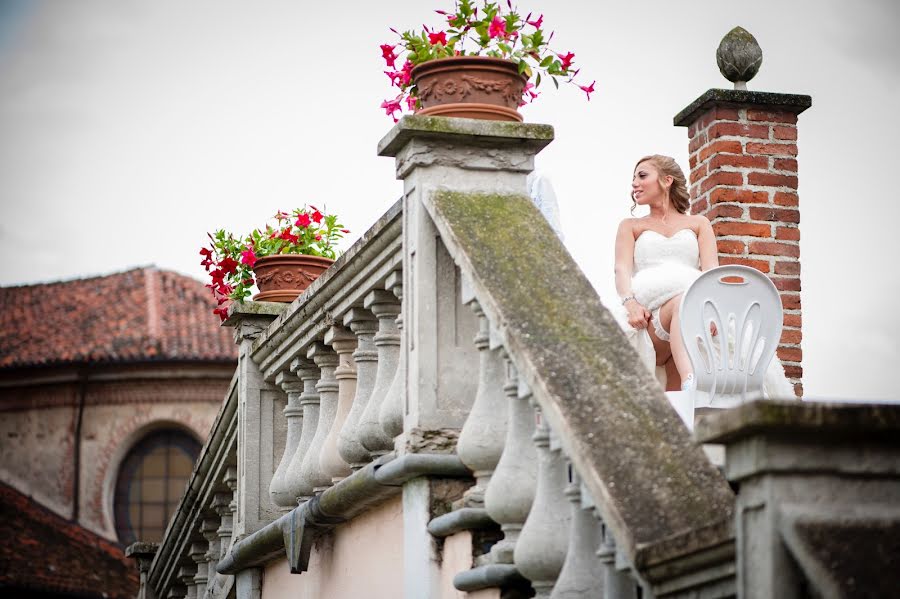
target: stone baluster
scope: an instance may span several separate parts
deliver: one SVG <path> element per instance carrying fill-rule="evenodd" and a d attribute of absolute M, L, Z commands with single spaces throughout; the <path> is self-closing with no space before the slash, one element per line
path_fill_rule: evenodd
<path fill-rule="evenodd" d="M 506 368 L 506 383 L 503 388 L 507 398 L 508 426 L 504 450 L 491 478 L 485 493 L 485 507 L 490 517 L 501 526 L 505 537 L 495 544 L 491 551 L 491 560 L 496 563 L 513 564 L 513 552 L 521 530 L 533 503 L 536 487 L 536 449 L 531 439 L 534 428 L 534 415 L 529 403 L 530 391 L 524 384 L 519 388 L 517 371 L 508 357 L 505 362 Z"/>
<path fill-rule="evenodd" d="M 353 353 L 357 371 L 357 383 L 355 395 L 344 425 L 339 433 L 338 448 L 341 457 L 355 470 L 369 462 L 369 453 L 361 443 L 359 436 L 359 423 L 372 392 L 376 375 L 378 354 L 375 348 L 373 338 L 377 328 L 377 322 L 369 311 L 359 308 L 353 308 L 345 315 L 344 325 L 349 327 L 358 338 L 357 348 Z"/>
<path fill-rule="evenodd" d="M 567 469 L 562 452 L 555 440 L 551 448 L 551 430 L 544 420 L 540 408 L 535 405 L 536 429 L 533 438 L 538 457 L 537 487 L 534 501 L 515 548 L 514 561 L 519 572 L 531 581 L 538 598 L 545 598 L 549 596 L 563 566 L 569 541 L 570 511 L 567 507 L 564 492 L 568 482 Z"/>
<path fill-rule="evenodd" d="M 208 564 L 206 556 L 208 552 L 208 543 L 205 541 L 196 541 L 191 544 L 189 551 L 189 556 L 195 563 L 197 567 L 194 578 L 195 590 L 195 596 L 199 599 L 205 595 L 208 578 Z"/>
<path fill-rule="evenodd" d="M 307 353 L 307 357 L 313 360 L 320 370 L 320 377 L 316 386 L 320 399 L 318 424 L 312 441 L 303 462 L 301 478 L 312 483 L 314 493 L 318 494 L 332 485 L 331 476 L 325 474 L 320 467 L 320 458 L 325 439 L 333 423 L 337 408 L 338 384 L 334 374 L 338 364 L 338 355 L 323 343 L 315 342 L 310 347 Z"/>
<path fill-rule="evenodd" d="M 402 309 L 395 320 L 400 339 L 400 347 L 398 363 L 394 376 L 380 411 L 379 420 L 384 431 L 392 439 L 401 434 L 404 426 L 405 398 L 405 384 L 407 341 L 403 323 Z M 394 271 L 389 276 L 386 283 L 386 287 L 391 290 L 402 305 L 402 271 Z"/>
<path fill-rule="evenodd" d="M 187 590 L 184 586 L 180 585 L 173 585 L 168 591 L 166 595 L 166 599 L 184 599 L 186 596 Z"/>
<path fill-rule="evenodd" d="M 477 483 L 465 493 L 465 504 L 470 507 L 482 507 L 484 503 L 484 494 L 493 473 L 502 455 L 507 432 L 508 412 L 504 390 L 505 365 L 499 349 L 490 350 L 490 324 L 477 300 L 470 304 L 479 321 L 479 329 L 474 338 L 474 343 L 480 353 L 480 363 L 477 389 L 472 407 L 458 439 L 457 452 L 460 459 L 474 474 Z"/>
<path fill-rule="evenodd" d="M 638 587 L 628 572 L 620 570 L 616 567 L 616 546 L 611 531 L 603 524 L 603 541 L 596 553 L 602 565 L 604 585 L 604 597 L 612 599 L 638 599 Z"/>
<path fill-rule="evenodd" d="M 221 541 L 224 545 L 221 549 L 221 554 L 225 555 L 230 551 L 234 538 L 234 525 L 238 506 L 237 501 L 238 497 L 237 488 L 238 484 L 237 477 L 237 466 L 227 467 L 222 480 L 229 489 L 231 499 L 228 505 L 228 508 L 231 515 L 232 533 L 228 539 Z"/>
<path fill-rule="evenodd" d="M 183 565 L 179 567 L 177 578 L 181 584 L 185 587 L 185 599 L 197 599 L 197 587 L 195 581 L 194 581 L 197 570 L 196 565 Z"/>
<path fill-rule="evenodd" d="M 295 374 L 289 371 L 277 373 L 276 384 L 284 390 L 288 397 L 288 402 L 283 412 L 287 421 L 287 432 L 284 452 L 270 484 L 269 491 L 274 503 L 281 508 L 291 508 L 296 506 L 296 497 L 291 490 L 287 474 L 292 459 L 300 443 L 303 410 L 300 404 L 300 395 L 303 388 L 303 383 Z"/>
<path fill-rule="evenodd" d="M 288 483 L 288 492 L 293 496 L 295 504 L 303 502 L 312 497 L 314 484 L 310 474 L 312 470 L 304 471 L 304 466 L 309 452 L 309 448 L 317 431 L 320 417 L 320 398 L 316 388 L 320 373 L 319 368 L 311 361 L 303 357 L 292 360 L 291 368 L 303 383 L 303 390 L 299 398 L 299 404 L 303 411 L 300 441 L 290 463 L 286 476 Z"/>
<path fill-rule="evenodd" d="M 586 505 L 582 498 L 586 491 L 582 486 L 580 479 L 571 464 L 568 464 L 569 483 L 564 492 L 571 503 L 571 523 L 569 545 L 561 572 L 551 595 L 551 599 L 579 599 L 585 597 L 603 597 L 604 584 L 603 569 L 596 552 L 602 542 L 602 531 L 600 522 L 594 515 L 592 505 Z"/>
<path fill-rule="evenodd" d="M 216 493 L 213 498 L 213 508 L 219 516 L 220 523 L 217 532 L 219 548 L 219 556 L 217 561 L 226 555 L 228 551 L 233 527 L 231 505 L 232 493 Z"/>
<path fill-rule="evenodd" d="M 203 536 L 207 541 L 207 551 L 205 555 L 205 559 L 207 564 L 207 579 L 206 583 L 207 587 L 211 586 L 213 581 L 217 575 L 216 570 L 216 566 L 220 558 L 220 540 L 218 534 L 218 528 L 220 523 L 218 517 L 207 517 L 202 519 L 200 531 Z"/>
<path fill-rule="evenodd" d="M 332 326 L 325 334 L 325 343 L 331 346 L 338 356 L 338 366 L 335 371 L 335 377 L 338 383 L 338 396 L 336 412 L 334 421 L 324 442 L 320 460 L 320 466 L 325 474 L 331 477 L 331 482 L 335 483 L 349 475 L 351 471 L 348 464 L 341 456 L 338 450 L 338 441 L 340 432 L 350 411 L 356 389 L 356 365 L 351 353 L 357 348 L 357 337 L 342 326 Z"/>
<path fill-rule="evenodd" d="M 400 337 L 395 320 L 400 312 L 400 304 L 392 292 L 381 290 L 373 290 L 365 297 L 364 306 L 374 314 L 378 320 L 378 330 L 373 339 L 378 354 L 376 376 L 371 395 L 359 423 L 359 438 L 361 443 L 369 452 L 370 460 L 393 450 L 393 440 L 383 430 L 379 418 L 381 408 L 397 370 L 399 355 Z"/>

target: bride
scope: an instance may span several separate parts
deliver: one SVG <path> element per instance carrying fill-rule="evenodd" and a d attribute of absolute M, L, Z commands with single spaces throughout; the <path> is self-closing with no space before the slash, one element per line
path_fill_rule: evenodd
<path fill-rule="evenodd" d="M 625 314 L 619 313 L 620 319 L 627 318 L 629 336 L 633 337 L 646 329 L 652 344 L 652 357 L 648 346 L 644 351 L 632 340 L 645 360 L 665 371 L 666 390 L 689 389 L 693 382 L 692 366 L 680 334 L 678 311 L 682 294 L 701 272 L 718 266 L 716 238 L 707 217 L 688 214 L 689 198 L 684 174 L 673 158 L 660 155 L 650 155 L 639 160 L 635 168 L 632 183 L 633 210 L 637 205 L 648 206 L 650 211 L 647 216 L 624 219 L 619 226 L 615 246 L 615 283 Z"/>

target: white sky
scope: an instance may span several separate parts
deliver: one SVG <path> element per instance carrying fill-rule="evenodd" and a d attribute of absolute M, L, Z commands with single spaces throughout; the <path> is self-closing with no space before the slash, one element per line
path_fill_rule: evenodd
<path fill-rule="evenodd" d="M 0 0 L 0 281 L 0 285 L 31 283 L 113 272 L 148 263 L 201 278 L 198 252 L 208 230 L 223 227 L 242 232 L 260 225 L 274 212 L 308 203 L 325 204 L 353 231 L 348 245 L 401 195 L 392 160 L 375 156 L 376 143 L 393 125 L 378 106 L 391 92 L 377 45 L 394 41 L 389 29 L 441 24 L 433 9 L 452 7 L 452 0 L 387 0 L 383 2 L 92 1 Z M 634 160 L 648 153 L 670 154 L 687 167 L 687 130 L 671 126 L 673 116 L 708 88 L 731 86 L 718 72 L 713 54 L 722 36 L 736 24 L 755 34 L 764 52 L 763 66 L 750 89 L 812 95 L 814 105 L 799 118 L 805 389 L 809 397 L 898 398 L 900 386 L 889 371 L 900 362 L 900 318 L 892 300 L 900 296 L 895 235 L 899 223 L 896 144 L 900 131 L 895 112 L 900 103 L 900 4 L 892 1 L 681 1 L 609 2 L 520 0 L 520 12 L 545 13 L 545 28 L 556 30 L 554 49 L 574 52 L 587 82 L 598 80 L 590 103 L 574 88 L 554 91 L 548 83 L 540 100 L 522 110 L 527 121 L 554 124 L 558 139 L 538 157 L 538 166 L 555 181 L 568 248 L 603 297 L 613 296 L 612 255 L 615 228 L 631 207 L 628 192 Z"/>

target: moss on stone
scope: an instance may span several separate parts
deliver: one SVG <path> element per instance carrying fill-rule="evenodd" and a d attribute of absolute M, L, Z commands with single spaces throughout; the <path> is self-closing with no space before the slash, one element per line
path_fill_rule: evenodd
<path fill-rule="evenodd" d="M 587 458 L 638 546 L 730 515 L 734 499 L 719 473 L 709 464 L 665 399 L 655 380 L 644 367 L 591 285 L 527 196 L 436 191 L 431 198 L 435 213 L 472 266 L 474 278 L 490 296 L 504 324 L 512 352 L 533 364 L 572 434 L 579 452 Z"/>

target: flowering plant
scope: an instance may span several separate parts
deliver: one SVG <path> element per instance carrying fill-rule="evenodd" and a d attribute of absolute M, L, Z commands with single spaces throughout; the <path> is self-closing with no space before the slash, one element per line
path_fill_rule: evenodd
<path fill-rule="evenodd" d="M 254 285 L 253 266 L 259 258 L 279 254 L 299 254 L 325 257 L 334 260 L 336 256 L 335 243 L 350 231 L 337 222 L 337 216 L 323 213 L 314 206 L 304 207 L 288 212 L 278 211 L 264 229 L 255 229 L 243 238 L 221 229 L 209 235 L 211 243 L 199 251 L 202 257 L 201 264 L 211 276 L 211 283 L 206 285 L 212 292 L 217 302 L 217 308 L 213 311 L 224 320 L 227 316 L 227 302 L 231 300 L 242 301 L 250 295 L 250 288 Z"/>
<path fill-rule="evenodd" d="M 520 106 L 529 103 L 538 97 L 537 88 L 548 75 L 558 89 L 560 79 L 583 90 L 589 99 L 594 90 L 595 81 L 588 85 L 580 85 L 574 80 L 581 70 L 573 68 L 574 52 L 559 53 L 548 47 L 554 32 L 546 36 L 543 27 L 543 14 L 534 19 L 531 13 L 522 18 L 510 0 L 505 13 L 499 4 L 483 0 L 480 7 L 473 6 L 473 0 L 457 0 L 455 12 L 439 10 L 434 11 L 446 18 L 445 29 L 424 27 L 420 32 L 391 30 L 400 37 L 400 43 L 380 45 L 382 56 L 391 70 L 384 72 L 401 92 L 393 99 L 385 100 L 380 106 L 397 122 L 396 112 L 402 112 L 404 104 L 411 112 L 421 106 L 411 73 L 413 67 L 428 61 L 455 56 L 487 56 L 517 61 L 519 73 L 528 77 Z M 395 65 L 401 58 L 403 62 L 399 70 Z M 398 47 L 402 48 L 399 55 L 394 52 Z"/>

